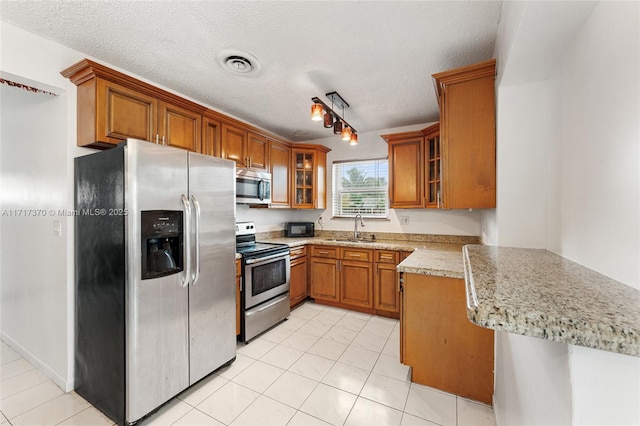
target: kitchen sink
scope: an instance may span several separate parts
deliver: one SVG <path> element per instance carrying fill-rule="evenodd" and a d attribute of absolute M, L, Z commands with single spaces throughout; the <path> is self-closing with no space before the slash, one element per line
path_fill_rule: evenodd
<path fill-rule="evenodd" d="M 344 242 L 363 243 L 372 243 L 376 241 L 359 239 L 347 238 L 340 238 L 338 239 L 327 239 L 327 241 L 340 242 Z"/>

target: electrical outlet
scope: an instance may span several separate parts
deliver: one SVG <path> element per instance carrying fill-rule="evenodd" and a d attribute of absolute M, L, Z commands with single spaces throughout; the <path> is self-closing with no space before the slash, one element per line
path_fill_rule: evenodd
<path fill-rule="evenodd" d="M 404 224 L 408 224 L 409 222 L 409 217 L 407 216 L 399 216 L 400 222 L 400 223 Z"/>
<path fill-rule="evenodd" d="M 62 231 L 61 230 L 61 223 L 60 219 L 54 219 L 53 222 L 53 234 L 56 236 L 61 236 Z"/>

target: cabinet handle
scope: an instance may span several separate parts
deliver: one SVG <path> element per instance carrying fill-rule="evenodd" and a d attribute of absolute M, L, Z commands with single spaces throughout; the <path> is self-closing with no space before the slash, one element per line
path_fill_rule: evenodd
<path fill-rule="evenodd" d="M 400 273 L 400 275 L 397 282 L 398 282 L 398 292 L 403 292 L 403 286 L 402 288 L 403 280 L 403 273 Z"/>
<path fill-rule="evenodd" d="M 165 146 L 166 146 L 165 136 L 163 134 L 162 141 L 162 145 Z"/>
<path fill-rule="evenodd" d="M 389 255 L 380 255 L 381 260 L 382 259 L 386 259 L 391 260 L 393 257 Z"/>
<path fill-rule="evenodd" d="M 318 251 L 319 254 L 330 254 L 326 251 Z"/>
<path fill-rule="evenodd" d="M 360 257 L 360 254 L 352 253 L 348 254 L 353 257 Z"/>
<path fill-rule="evenodd" d="M 159 135 L 157 134 L 156 133 L 155 144 L 158 144 L 159 142 Z"/>
<path fill-rule="evenodd" d="M 439 191 L 437 194 L 437 208 L 441 208 L 441 195 Z"/>
<path fill-rule="evenodd" d="M 342 262 L 340 259 L 338 262 L 338 271 L 342 271 Z"/>

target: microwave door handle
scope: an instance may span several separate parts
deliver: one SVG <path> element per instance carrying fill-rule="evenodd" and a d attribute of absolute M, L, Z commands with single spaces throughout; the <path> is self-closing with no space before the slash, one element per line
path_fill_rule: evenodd
<path fill-rule="evenodd" d="M 191 197 L 193 205 L 195 209 L 195 224 L 194 228 L 195 234 L 195 272 L 191 275 L 192 279 L 191 285 L 195 286 L 199 278 L 200 272 L 200 232 L 199 228 L 200 216 L 200 206 L 198 201 L 194 194 Z"/>
<path fill-rule="evenodd" d="M 261 179 L 258 183 L 258 197 L 262 202 L 264 199 L 264 180 Z"/>
<path fill-rule="evenodd" d="M 191 207 L 188 198 L 182 193 L 181 198 L 184 208 L 183 228 L 184 248 L 185 253 L 184 254 L 184 278 L 182 281 L 181 287 L 188 287 L 191 273 L 191 236 L 190 238 L 191 230 Z"/>

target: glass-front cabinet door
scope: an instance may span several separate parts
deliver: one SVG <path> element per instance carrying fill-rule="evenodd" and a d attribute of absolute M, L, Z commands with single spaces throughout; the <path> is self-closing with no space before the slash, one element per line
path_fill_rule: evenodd
<path fill-rule="evenodd" d="M 294 184 L 294 198 L 293 203 L 295 208 L 315 208 L 314 190 L 315 178 L 315 151 L 310 151 L 294 150 L 294 167 L 295 171 Z"/>
<path fill-rule="evenodd" d="M 426 207 L 438 208 L 442 208 L 441 169 L 441 149 L 439 127 L 439 123 L 423 130 L 424 134 L 425 152 L 426 156 L 425 161 L 425 173 L 426 180 L 425 184 L 426 200 Z"/>

